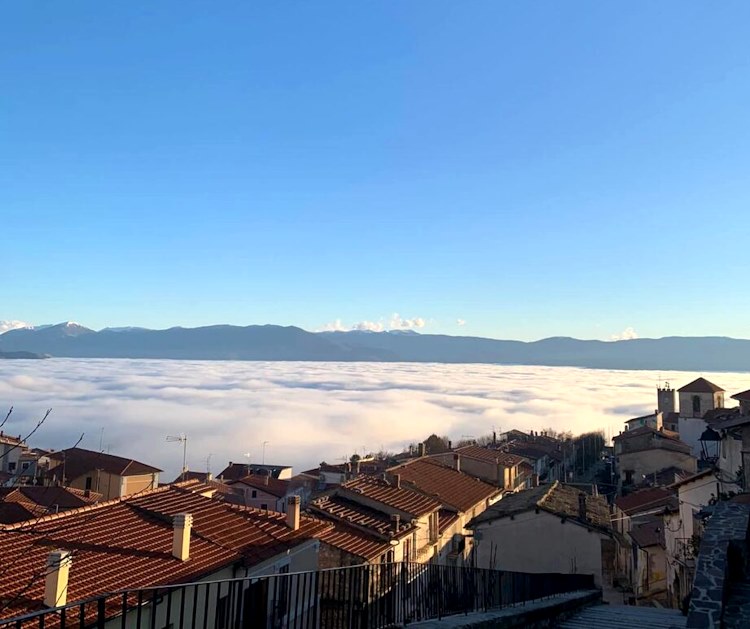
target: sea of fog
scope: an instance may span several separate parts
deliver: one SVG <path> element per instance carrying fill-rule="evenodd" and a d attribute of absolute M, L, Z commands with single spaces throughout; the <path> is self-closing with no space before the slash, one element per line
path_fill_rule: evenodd
<path fill-rule="evenodd" d="M 82 446 L 142 460 L 165 470 L 164 481 L 177 476 L 183 459 L 180 444 L 165 441 L 167 435 L 187 434 L 189 469 L 219 473 L 229 460 L 261 462 L 264 441 L 266 463 L 293 465 L 298 472 L 324 461 L 335 462 L 356 451 L 398 450 L 435 432 L 455 439 L 511 429 L 604 430 L 610 435 L 620 432 L 624 420 L 653 411 L 657 382 L 667 380 L 678 388 L 702 373 L 603 370 L 555 367 L 394 363 L 340 363 L 71 359 L 0 361 L 0 411 L 13 405 L 15 410 L 3 430 L 12 434 L 26 434 L 49 407 L 53 414 L 30 440 L 32 446 L 59 449 L 72 446 L 83 433 Z M 731 394 L 750 388 L 750 374 L 718 373 L 704 375 Z"/>

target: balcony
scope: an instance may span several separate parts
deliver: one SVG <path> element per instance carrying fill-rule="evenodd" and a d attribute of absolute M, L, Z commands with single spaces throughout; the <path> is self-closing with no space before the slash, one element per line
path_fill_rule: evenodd
<path fill-rule="evenodd" d="M 393 563 L 195 583 L 109 593 L 61 607 L 10 618 L 6 608 L 0 628 L 127 627 L 134 629 L 159 629 L 166 627 L 200 629 L 261 629 L 333 628 L 373 629 L 404 625 L 412 622 L 493 609 L 500 609 L 525 602 L 574 592 L 594 590 L 593 575 L 531 574 L 414 563 Z"/>

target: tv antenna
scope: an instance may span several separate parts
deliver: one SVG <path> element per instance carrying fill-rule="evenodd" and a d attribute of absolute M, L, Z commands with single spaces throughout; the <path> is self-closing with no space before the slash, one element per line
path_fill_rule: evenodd
<path fill-rule="evenodd" d="M 186 455 L 186 451 L 188 438 L 186 434 L 182 433 L 180 435 L 174 436 L 169 435 L 165 438 L 167 442 L 178 442 L 183 444 L 183 460 L 181 476 L 181 480 L 185 480 L 187 472 Z"/>

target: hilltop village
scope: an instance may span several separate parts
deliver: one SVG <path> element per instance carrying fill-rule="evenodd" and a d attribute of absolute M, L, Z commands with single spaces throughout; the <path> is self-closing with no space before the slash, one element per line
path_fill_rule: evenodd
<path fill-rule="evenodd" d="M 629 419 L 609 444 L 600 433 L 574 436 L 513 430 L 455 444 L 434 435 L 401 453 L 363 456 L 298 472 L 286 465 L 229 462 L 217 475 L 185 469 L 177 478 L 164 479 L 157 463 L 76 447 L 56 452 L 30 446 L 20 437 L 0 432 L 0 565 L 12 568 L 0 571 L 0 618 L 8 618 L 109 592 L 234 577 L 401 563 L 565 575 L 589 575 L 610 604 L 688 610 L 704 531 L 719 503 L 747 504 L 750 481 L 750 391 L 728 393 L 703 377 L 675 389 L 666 384 L 656 389 L 654 413 Z"/>

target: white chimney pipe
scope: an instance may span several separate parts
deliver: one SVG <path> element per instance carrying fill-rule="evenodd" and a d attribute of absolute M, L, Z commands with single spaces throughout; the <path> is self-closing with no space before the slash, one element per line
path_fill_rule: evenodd
<path fill-rule="evenodd" d="M 287 506 L 286 523 L 289 528 L 295 531 L 299 529 L 300 525 L 300 497 L 295 495 L 287 497 Z"/>
<path fill-rule="evenodd" d="M 173 536 L 172 555 L 181 561 L 185 561 L 189 559 L 190 551 L 190 538 L 193 521 L 192 515 L 188 513 L 174 515 L 173 522 Z"/>
<path fill-rule="evenodd" d="M 67 601 L 68 585 L 70 565 L 72 560 L 70 552 L 65 550 L 56 550 L 49 553 L 47 558 L 45 584 L 44 604 L 49 607 L 53 607 L 64 606 Z"/>

